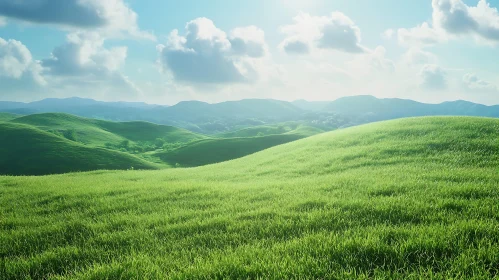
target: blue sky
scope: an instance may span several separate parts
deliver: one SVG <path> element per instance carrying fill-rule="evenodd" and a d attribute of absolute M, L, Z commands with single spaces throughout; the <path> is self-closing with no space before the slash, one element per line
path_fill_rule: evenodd
<path fill-rule="evenodd" d="M 159 0 L 28 0 L 10 1 L 0 1 L 0 100 L 30 101 L 51 97 L 59 98 L 77 96 L 105 100 L 141 101 L 150 103 L 173 104 L 183 100 L 200 100 L 210 102 L 251 98 L 330 100 L 349 95 L 370 94 L 380 97 L 408 98 L 431 103 L 460 99 L 489 104 L 499 104 L 499 12 L 499 1 L 427 0 L 355 0 L 254 0 L 250 1 L 202 0 L 169 1 Z"/>

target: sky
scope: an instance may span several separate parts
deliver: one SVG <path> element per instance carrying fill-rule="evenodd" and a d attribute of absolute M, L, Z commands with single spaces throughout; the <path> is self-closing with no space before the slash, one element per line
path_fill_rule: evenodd
<path fill-rule="evenodd" d="M 321 101 L 356 95 L 373 95 L 380 98 L 401 98 L 433 103 L 455 100 L 466 100 L 486 104 L 499 104 L 499 0 L 355 0 L 105 0 L 0 0 L 0 100 L 26 102 L 50 98 L 82 97 L 105 101 L 129 101 L 171 105 L 186 100 L 198 100 L 212 103 L 250 98 Z"/>

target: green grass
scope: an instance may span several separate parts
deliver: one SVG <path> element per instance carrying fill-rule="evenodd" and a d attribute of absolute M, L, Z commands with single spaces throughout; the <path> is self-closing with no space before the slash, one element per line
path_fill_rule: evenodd
<path fill-rule="evenodd" d="M 161 152 L 155 154 L 161 161 L 173 166 L 179 165 L 182 167 L 196 167 L 226 161 L 243 157 L 272 147 L 305 138 L 323 132 L 323 131 L 315 128 L 300 126 L 296 126 L 293 130 L 287 129 L 283 129 L 281 134 L 253 137 L 228 138 L 220 139 L 207 139 L 194 142 L 187 145 L 171 151 Z M 225 136 L 250 135 L 257 131 L 262 132 L 262 126 L 254 129 L 247 129 L 231 134 Z"/>
<path fill-rule="evenodd" d="M 156 165 L 150 163 L 128 154 L 123 153 L 100 148 L 88 147 L 72 141 L 62 138 L 27 125 L 7 123 L 0 123 L 0 174 L 7 175 L 41 175 L 62 173 L 80 171 L 87 171 L 103 169 L 113 170 L 117 169 L 124 170 L 132 168 L 139 169 L 157 169 Z"/>
<path fill-rule="evenodd" d="M 62 113 L 46 113 L 25 116 L 11 121 L 10 122 L 31 125 L 43 130 L 50 132 L 63 132 L 69 130 L 74 130 L 78 140 L 84 144 L 97 147 L 102 147 L 107 143 L 115 145 L 119 145 L 122 141 L 127 140 L 134 142 L 143 141 L 154 142 L 157 138 L 161 138 L 168 142 L 188 142 L 206 138 L 205 136 L 193 133 L 187 130 L 168 126 L 154 124 L 146 122 L 125 122 L 121 123 L 84 118 Z"/>
<path fill-rule="evenodd" d="M 252 137 L 274 135 L 289 133 L 298 133 L 296 131 L 307 132 L 307 136 L 311 136 L 323 132 L 322 130 L 315 128 L 303 125 L 298 122 L 288 122 L 282 123 L 275 124 L 250 127 L 234 131 L 218 134 L 215 136 L 222 138 L 231 138 Z"/>
<path fill-rule="evenodd" d="M 64 153 L 59 157 L 53 157 L 50 153 L 44 152 L 37 153 L 37 161 L 30 166 L 23 164 L 13 166 L 1 174 L 32 175 L 63 173 L 68 171 L 85 170 L 114 169 L 143 168 L 147 166 L 160 166 L 164 168 L 175 166 L 192 167 L 225 161 L 241 157 L 278 145 L 323 132 L 318 129 L 291 123 L 275 126 L 283 134 L 257 137 L 233 138 L 229 139 L 211 138 L 182 129 L 144 122 L 112 122 L 79 117 L 67 114 L 55 113 L 45 113 L 25 116 L 12 120 L 8 123 L 27 125 L 51 133 L 54 137 L 45 138 L 46 142 L 53 139 L 55 148 L 64 137 L 72 141 L 71 151 L 74 155 L 78 154 L 79 160 L 88 162 L 83 169 L 80 161 L 60 160 L 64 158 Z M 75 142 L 82 144 L 89 148 L 106 148 L 134 154 L 133 159 L 141 158 L 140 164 L 132 165 L 133 161 L 127 160 L 130 164 L 119 162 L 112 164 L 111 160 L 117 157 L 111 157 L 103 164 L 90 165 L 102 161 L 95 162 L 91 152 L 83 153 L 74 151 L 77 146 Z M 16 152 L 11 153 L 4 160 L 6 166 L 13 158 L 24 146 L 18 146 Z M 3 135 L 11 140 L 3 146 L 5 150 L 10 150 L 16 136 Z M 38 168 L 36 172 L 29 170 L 44 161 L 43 168 Z M 38 141 L 31 141 L 31 148 L 25 150 L 37 149 Z M 157 139 L 162 139 L 160 145 L 156 146 Z M 10 133 L 14 130 L 5 130 L 4 134 Z M 262 128 L 256 128 L 252 131 L 262 131 Z M 70 147 L 66 147 L 65 152 L 69 151 Z M 162 145 L 169 148 L 162 149 Z M 125 141 L 127 146 L 122 146 Z M 125 166 L 127 168 L 116 168 Z"/>
<path fill-rule="evenodd" d="M 0 278 L 7 279 L 255 279 L 487 279 L 499 277 L 499 172 L 499 120 L 478 118 L 438 118 L 406 119 L 373 124 L 326 133 L 272 148 L 241 159 L 198 168 L 157 171 L 113 171 L 38 177 L 0 177 Z"/>
<path fill-rule="evenodd" d="M 16 118 L 20 117 L 20 116 L 16 114 L 6 113 L 0 112 L 0 122 L 4 122 L 12 120 Z"/>

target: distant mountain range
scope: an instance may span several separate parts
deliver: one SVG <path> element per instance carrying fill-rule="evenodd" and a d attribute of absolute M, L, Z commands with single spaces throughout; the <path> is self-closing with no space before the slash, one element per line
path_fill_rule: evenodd
<path fill-rule="evenodd" d="M 85 117 L 116 121 L 144 121 L 187 128 L 192 131 L 210 134 L 223 132 L 255 125 L 288 121 L 301 121 L 325 129 L 331 129 L 376 121 L 408 117 L 445 115 L 468 116 L 499 117 L 499 105 L 493 106 L 488 106 L 465 101 L 455 101 L 438 104 L 427 104 L 409 100 L 392 98 L 388 99 L 379 99 L 374 96 L 361 96 L 343 97 L 331 102 L 327 101 L 313 102 L 302 100 L 290 102 L 267 99 L 250 99 L 212 104 L 198 101 L 185 101 L 172 106 L 154 105 L 143 103 L 117 102 L 105 102 L 79 98 L 57 99 L 46 99 L 31 103 L 9 102 L 0 102 L 0 112 L 5 112 L 25 115 L 30 114 L 52 112 L 67 113 Z"/>
<path fill-rule="evenodd" d="M 450 115 L 465 116 L 499 117 L 499 105 L 492 106 L 488 106 L 465 101 L 453 101 L 436 104 L 430 104 L 422 103 L 411 100 L 391 98 L 389 99 L 381 99 L 371 96 L 354 96 L 352 97 L 344 97 L 336 100 L 328 104 L 323 110 L 351 116 L 369 115 L 372 120 L 385 120 L 398 118 L 422 116 Z"/>

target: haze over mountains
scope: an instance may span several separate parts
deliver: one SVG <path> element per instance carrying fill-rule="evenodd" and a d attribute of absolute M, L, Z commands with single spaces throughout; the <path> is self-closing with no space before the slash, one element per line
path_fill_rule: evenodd
<path fill-rule="evenodd" d="M 155 105 L 143 103 L 115 102 L 103 102 L 90 99 L 75 98 L 61 99 L 46 99 L 31 103 L 9 102 L 0 102 L 0 112 L 14 113 L 23 115 L 37 113 L 54 112 L 67 113 L 84 117 L 115 121 L 145 121 L 185 128 L 195 132 L 210 134 L 221 133 L 250 126 L 289 121 L 301 121 L 325 130 L 338 128 L 376 121 L 408 117 L 445 115 L 468 116 L 499 117 L 499 105 L 488 106 L 465 101 L 452 101 L 439 104 L 427 104 L 405 99 L 379 99 L 372 96 L 360 96 L 344 97 L 331 102 L 327 101 L 313 102 L 302 100 L 290 102 L 267 99 L 249 99 L 211 104 L 198 101 L 184 101 L 173 106 Z"/>

